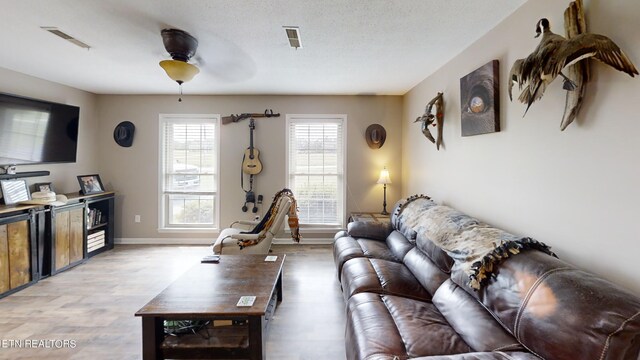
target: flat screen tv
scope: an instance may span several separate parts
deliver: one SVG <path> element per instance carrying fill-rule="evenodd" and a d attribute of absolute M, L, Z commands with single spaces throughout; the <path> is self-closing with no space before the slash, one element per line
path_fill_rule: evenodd
<path fill-rule="evenodd" d="M 75 162 L 76 160 L 79 120 L 79 107 L 4 94 L 0 94 L 0 165 L 17 165 L 51 163 Z"/>

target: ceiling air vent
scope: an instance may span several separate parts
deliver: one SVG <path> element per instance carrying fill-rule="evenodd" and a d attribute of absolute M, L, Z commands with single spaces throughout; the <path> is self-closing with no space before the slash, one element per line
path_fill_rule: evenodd
<path fill-rule="evenodd" d="M 289 42 L 291 47 L 297 49 L 302 47 L 300 36 L 299 29 L 298 27 L 288 26 L 284 26 Z"/>
<path fill-rule="evenodd" d="M 51 33 L 63 39 L 68 41 L 77 46 L 82 47 L 80 48 L 90 49 L 91 47 L 85 43 L 67 34 L 60 30 L 56 27 L 42 27 L 40 28 Z"/>

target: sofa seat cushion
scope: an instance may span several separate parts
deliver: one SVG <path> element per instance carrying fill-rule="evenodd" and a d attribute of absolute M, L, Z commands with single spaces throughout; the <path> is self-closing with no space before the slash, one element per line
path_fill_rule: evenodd
<path fill-rule="evenodd" d="M 448 323 L 433 304 L 403 297 L 368 293 L 360 293 L 351 297 L 347 303 L 347 326 L 346 333 L 347 359 L 356 359 L 393 358 L 404 359 L 425 356 L 455 354 L 466 353 L 472 351 L 469 347 Z"/>
<path fill-rule="evenodd" d="M 344 264 L 341 275 L 343 292 L 345 300 L 358 293 L 367 292 L 396 295 L 424 301 L 430 301 L 432 296 L 419 282 L 405 265 L 397 262 L 380 259 L 358 258 L 353 258 Z"/>
<path fill-rule="evenodd" d="M 351 259 L 362 257 L 383 259 L 396 262 L 401 261 L 396 258 L 384 241 L 364 238 L 356 238 L 349 236 L 344 236 L 335 240 L 333 248 L 334 261 L 339 279 L 340 279 L 342 268 L 345 262 Z"/>

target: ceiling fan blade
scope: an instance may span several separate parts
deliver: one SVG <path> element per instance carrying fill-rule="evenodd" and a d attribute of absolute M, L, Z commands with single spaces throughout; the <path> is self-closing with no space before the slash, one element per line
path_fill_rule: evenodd
<path fill-rule="evenodd" d="M 198 66 L 198 67 L 202 67 L 206 66 L 206 61 L 200 55 L 196 55 L 191 59 L 191 63 Z"/>

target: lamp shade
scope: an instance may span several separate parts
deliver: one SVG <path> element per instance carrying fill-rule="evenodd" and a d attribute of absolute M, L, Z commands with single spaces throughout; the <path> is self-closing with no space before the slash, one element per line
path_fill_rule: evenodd
<path fill-rule="evenodd" d="M 162 60 L 159 64 L 165 71 L 170 78 L 180 84 L 191 80 L 195 75 L 199 73 L 199 69 L 194 65 L 188 63 L 184 61 L 176 60 Z"/>
<path fill-rule="evenodd" d="M 377 184 L 390 184 L 392 183 L 390 178 L 388 170 L 387 171 L 386 167 L 382 170 L 381 170 L 379 179 L 377 180 Z"/>

